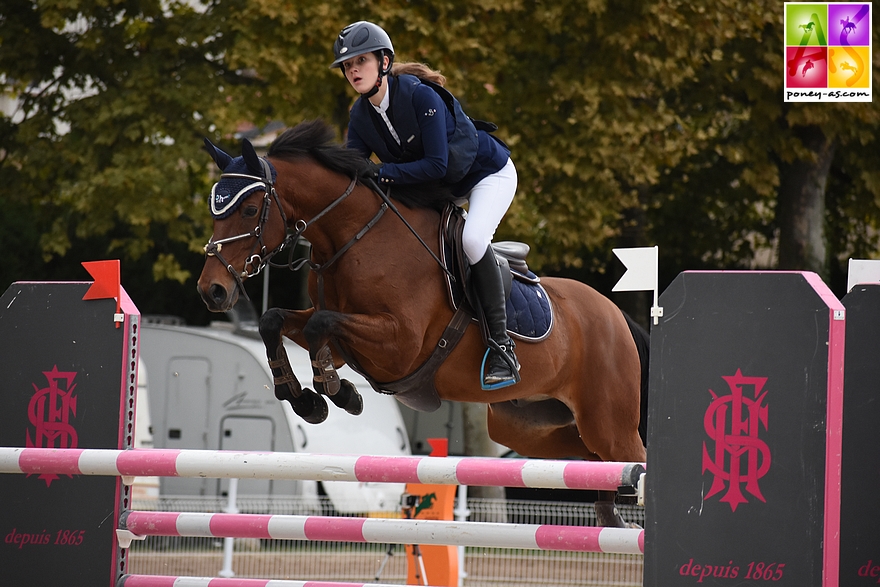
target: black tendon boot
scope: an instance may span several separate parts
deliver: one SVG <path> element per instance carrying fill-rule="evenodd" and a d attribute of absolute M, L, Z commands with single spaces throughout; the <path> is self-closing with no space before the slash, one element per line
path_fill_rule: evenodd
<path fill-rule="evenodd" d="M 481 260 L 471 266 L 472 277 L 486 320 L 490 336 L 489 347 L 484 363 L 482 387 L 486 389 L 496 389 L 517 383 L 521 379 L 518 372 L 520 367 L 514 352 L 515 342 L 507 335 L 506 301 L 500 269 L 490 246 Z"/>

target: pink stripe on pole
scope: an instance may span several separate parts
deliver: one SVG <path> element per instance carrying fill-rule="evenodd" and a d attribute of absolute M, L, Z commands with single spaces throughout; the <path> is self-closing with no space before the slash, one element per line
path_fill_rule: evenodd
<path fill-rule="evenodd" d="M 418 465 L 421 460 L 421 457 L 390 457 L 362 456 L 357 459 L 354 468 L 355 477 L 362 482 L 390 482 L 419 483 L 418 470 Z"/>
<path fill-rule="evenodd" d="M 268 526 L 271 515 L 221 514 L 216 514 L 211 517 L 209 524 L 210 532 L 215 536 L 223 536 L 232 535 L 242 538 L 256 538 L 269 539 L 271 537 L 268 531 Z"/>
<path fill-rule="evenodd" d="M 273 580 L 246 578 L 202 578 L 167 576 L 137 575 L 124 575 L 122 583 L 123 587 L 173 587 L 175 580 L 207 580 L 208 587 L 264 587 L 270 584 Z M 399 587 L 399 586 L 386 584 L 309 581 L 275 580 L 273 581 L 279 585 L 294 585 L 301 584 L 305 587 Z"/>
<path fill-rule="evenodd" d="M 535 538 L 538 547 L 544 550 L 556 550 L 590 552 L 602 552 L 599 543 L 599 535 L 602 528 L 590 527 L 575 527 L 552 525 L 542 525 L 537 529 Z"/>
<path fill-rule="evenodd" d="M 327 518 L 315 516 L 311 516 L 306 519 L 304 526 L 304 532 L 308 540 L 346 541 L 351 542 L 366 542 L 363 533 L 363 526 L 367 519 L 360 518 Z"/>
<path fill-rule="evenodd" d="M 135 575 L 125 576 L 123 583 L 122 582 L 123 587 L 174 587 L 174 583 L 177 577 L 171 576 L 157 576 Z"/>
<path fill-rule="evenodd" d="M 509 487 L 526 487 L 521 474 L 526 461 L 519 459 L 487 459 L 485 460 L 464 460 L 459 462 L 456 467 L 456 476 L 461 485 Z"/>
<path fill-rule="evenodd" d="M 135 476 L 140 475 L 151 476 L 178 477 L 176 461 L 181 451 L 164 449 L 123 450 L 117 458 L 116 465 L 121 475 L 130 475 Z"/>
<path fill-rule="evenodd" d="M 563 480 L 566 486 L 576 488 L 587 487 L 599 490 L 616 490 L 621 484 L 622 465 L 618 463 L 597 462 L 592 461 L 588 462 L 574 462 L 566 465 L 563 474 Z"/>
<path fill-rule="evenodd" d="M 638 540 L 638 545 L 639 549 L 643 554 L 645 551 L 645 546 L 644 542 L 645 538 L 645 533 L 644 531 L 639 533 Z"/>
<path fill-rule="evenodd" d="M 56 474 L 64 474 L 69 475 L 80 474 L 79 459 L 83 449 L 56 449 L 32 448 L 23 450 L 19 457 L 19 466 L 24 473 L 42 473 L 46 470 L 52 471 Z"/>
<path fill-rule="evenodd" d="M 126 519 L 126 528 L 134 534 L 140 535 L 178 536 L 180 535 L 177 529 L 177 520 L 180 514 L 176 512 L 149 512 L 145 513 L 131 512 Z"/>

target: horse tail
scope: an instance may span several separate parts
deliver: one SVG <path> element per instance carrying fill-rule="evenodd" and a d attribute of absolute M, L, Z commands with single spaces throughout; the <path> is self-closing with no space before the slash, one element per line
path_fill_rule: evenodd
<path fill-rule="evenodd" d="M 640 365 L 641 369 L 640 392 L 640 417 L 638 429 L 643 444 L 647 445 L 647 422 L 648 400 L 649 374 L 650 337 L 647 331 L 630 317 L 626 312 L 622 312 L 632 335 L 638 351 Z"/>

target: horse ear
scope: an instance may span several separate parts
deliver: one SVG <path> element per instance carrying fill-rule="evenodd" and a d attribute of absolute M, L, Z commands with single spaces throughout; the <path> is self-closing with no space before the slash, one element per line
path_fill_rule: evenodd
<path fill-rule="evenodd" d="M 206 137 L 204 141 L 207 149 L 210 155 L 221 171 L 225 170 L 232 161 L 232 157 L 225 153 L 210 142 Z"/>
<path fill-rule="evenodd" d="M 257 154 L 255 149 L 250 141 L 244 138 L 242 145 L 242 156 L 249 170 L 255 174 L 261 177 L 264 175 L 263 167 Z"/>

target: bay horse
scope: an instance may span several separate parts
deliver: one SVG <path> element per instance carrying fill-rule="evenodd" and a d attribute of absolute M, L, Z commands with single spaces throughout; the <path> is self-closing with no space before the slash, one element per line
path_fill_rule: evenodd
<path fill-rule="evenodd" d="M 286 130 L 274 141 L 263 159 L 246 140 L 240 157 L 233 158 L 206 141 L 207 148 L 223 173 L 212 193 L 213 236 L 206 247 L 206 259 L 197 287 L 209 311 L 229 311 L 244 291 L 242 281 L 258 273 L 274 255 L 302 236 L 311 244 L 308 289 L 313 307 L 303 310 L 269 309 L 260 320 L 260 330 L 274 378 L 275 395 L 308 422 L 318 423 L 327 416 L 325 397 L 352 414 L 359 414 L 363 404 L 354 386 L 336 375 L 336 369 L 347 362 L 379 391 L 394 391 L 401 402 L 417 409 L 435 410 L 441 400 L 488 403 L 488 429 L 491 439 L 529 457 L 645 462 L 644 409 L 646 404 L 647 334 L 608 299 L 582 282 L 546 276 L 539 281 L 548 294 L 554 315 L 552 328 L 543 340 L 518 344 L 521 383 L 489 392 L 481 388 L 480 369 L 486 347 L 477 324 L 468 317 L 458 322 L 462 335 L 457 345 L 446 344 L 457 313 L 450 302 L 440 258 L 441 205 L 452 198 L 441 186 L 422 186 L 416 189 L 393 188 L 394 202 L 361 181 L 367 163 L 358 153 L 334 142 L 334 132 L 325 122 L 316 119 Z M 287 336 L 310 353 L 316 391 L 302 387 L 290 367 L 281 337 Z M 600 525 L 622 525 L 613 501 L 601 500 L 596 509 Z M 414 383 L 406 379 L 425 363 L 435 363 L 436 369 Z M 416 389 L 406 392 L 390 383 L 403 380 Z M 436 368 L 435 350 L 449 353 Z"/>

